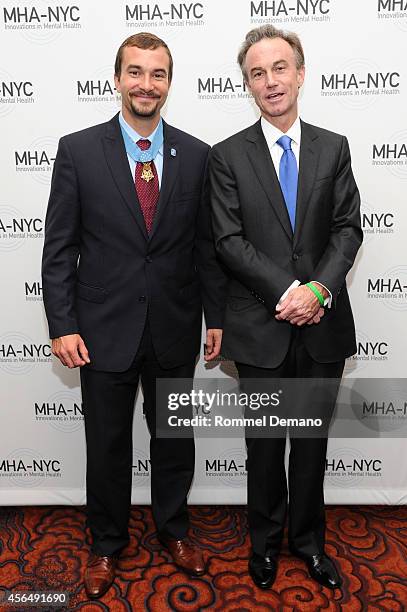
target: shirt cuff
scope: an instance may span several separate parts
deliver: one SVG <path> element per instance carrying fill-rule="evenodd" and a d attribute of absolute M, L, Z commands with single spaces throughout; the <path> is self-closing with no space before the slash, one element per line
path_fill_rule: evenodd
<path fill-rule="evenodd" d="M 332 295 L 328 288 L 319 281 L 314 280 L 309 282 L 313 283 L 317 283 L 327 291 L 329 295 L 324 301 L 324 307 L 331 308 L 332 302 Z"/>
<path fill-rule="evenodd" d="M 282 302 L 287 296 L 289 292 L 293 289 L 301 285 L 300 281 L 296 280 L 286 289 L 286 290 L 282 295 L 279 300 L 277 305 L 280 305 Z"/>

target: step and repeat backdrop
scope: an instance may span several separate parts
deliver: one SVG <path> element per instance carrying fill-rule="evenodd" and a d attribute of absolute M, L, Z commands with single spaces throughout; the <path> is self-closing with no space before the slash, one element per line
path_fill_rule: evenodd
<path fill-rule="evenodd" d="M 152 1 L 101 3 L 94 0 L 30 0 L 23 2 L 4 1 L 0 7 L 0 159 L 2 178 L 0 197 L 1 310 L 0 329 L 0 504 L 84 504 L 85 445 L 78 371 L 67 371 L 52 357 L 43 307 L 40 266 L 46 208 L 57 144 L 60 136 L 107 120 L 120 109 L 120 99 L 114 87 L 113 66 L 116 51 L 124 38 L 139 31 L 152 31 L 164 39 L 172 50 L 176 69 L 164 117 L 170 123 L 212 144 L 253 123 L 258 116 L 236 63 L 237 51 L 248 29 L 267 23 L 297 32 L 303 41 L 306 58 L 306 81 L 301 93 L 300 110 L 303 120 L 348 135 L 355 174 L 362 197 L 362 217 L 365 240 L 348 280 L 357 328 L 358 353 L 346 363 L 345 381 L 364 379 L 383 380 L 382 391 L 361 404 L 361 417 L 373 435 L 332 438 L 329 443 L 325 482 L 327 503 L 403 504 L 407 502 L 407 457 L 403 429 L 407 421 L 407 397 L 403 390 L 407 328 L 407 198 L 407 62 L 406 58 L 407 0 L 250 0 Z M 190 496 L 190 503 L 243 503 L 245 499 L 245 448 L 243 438 L 197 439 L 196 476 Z M 133 503 L 147 503 L 150 498 L 149 438 L 141 409 L 141 390 L 135 406 L 134 426 Z M 222 362 L 207 368 L 201 358 L 197 368 L 197 377 L 229 379 L 235 385 L 233 363 Z M 383 434 L 378 425 L 380 419 L 388 424 Z"/>

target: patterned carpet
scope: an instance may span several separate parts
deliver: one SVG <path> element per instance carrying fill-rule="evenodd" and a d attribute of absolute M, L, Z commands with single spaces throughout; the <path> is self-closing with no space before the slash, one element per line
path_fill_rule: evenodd
<path fill-rule="evenodd" d="M 150 509 L 146 507 L 133 507 L 131 519 L 131 543 L 120 560 L 118 579 L 102 600 L 91 602 L 87 600 L 81 579 L 87 561 L 89 541 L 84 532 L 85 516 L 83 508 L 63 507 L 17 508 L 0 507 L 0 589 L 70 592 L 69 608 L 57 608 L 95 612 L 103 611 L 120 612 L 166 611 L 195 612 L 264 612 L 269 611 L 298 612 L 336 611 L 340 612 L 391 611 L 404 612 L 407 608 L 407 507 L 327 507 L 327 552 L 336 559 L 344 577 L 342 594 L 321 587 L 309 578 L 304 563 L 290 556 L 285 542 L 280 559 L 277 578 L 272 590 L 262 591 L 253 586 L 247 572 L 249 546 L 245 510 L 240 507 L 199 507 L 191 507 L 192 527 L 191 538 L 202 546 L 208 565 L 208 573 L 202 578 L 188 578 L 172 564 L 168 553 L 160 547 L 154 531 Z M 0 605 L 0 609 L 16 612 L 41 609 L 35 607 L 7 608 Z"/>

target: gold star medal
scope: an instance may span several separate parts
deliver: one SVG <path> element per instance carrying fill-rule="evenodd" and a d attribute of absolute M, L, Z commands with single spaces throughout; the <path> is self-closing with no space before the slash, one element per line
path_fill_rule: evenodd
<path fill-rule="evenodd" d="M 151 162 L 144 162 L 143 165 L 141 176 L 142 179 L 147 182 L 154 179 L 154 175 L 152 170 L 151 167 Z"/>

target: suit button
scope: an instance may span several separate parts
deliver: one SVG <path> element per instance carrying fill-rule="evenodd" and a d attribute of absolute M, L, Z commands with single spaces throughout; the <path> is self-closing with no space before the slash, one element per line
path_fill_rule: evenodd
<path fill-rule="evenodd" d="M 146 302 L 146 296 L 139 296 L 139 302 L 143 302 L 142 303 Z"/>
<path fill-rule="evenodd" d="M 296 253 L 295 252 L 292 256 L 292 258 L 295 262 L 296 261 L 299 259 L 299 255 Z"/>
<path fill-rule="evenodd" d="M 152 258 L 150 256 L 146 256 L 145 261 L 148 263 L 152 263 Z"/>

